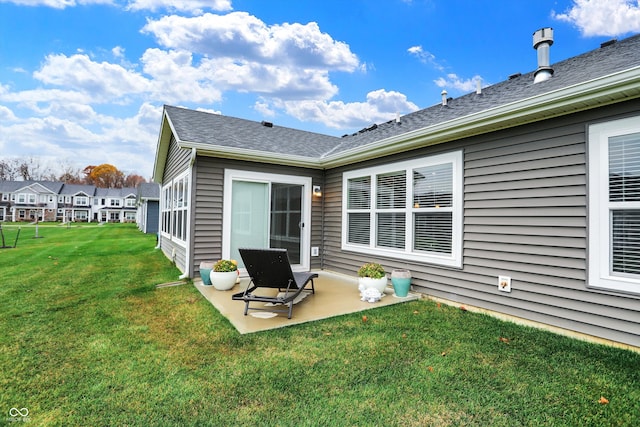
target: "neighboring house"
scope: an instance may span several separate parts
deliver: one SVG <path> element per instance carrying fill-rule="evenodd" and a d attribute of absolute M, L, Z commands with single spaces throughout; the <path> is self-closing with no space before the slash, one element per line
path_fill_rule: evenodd
<path fill-rule="evenodd" d="M 137 197 L 137 190 L 133 188 L 96 188 L 94 200 L 94 216 L 97 221 L 102 222 L 136 222 Z"/>
<path fill-rule="evenodd" d="M 42 181 L 0 181 L 0 221 L 27 221 L 94 222 L 136 222 L 138 214 L 138 189 L 132 188 L 108 189 L 98 188 L 92 185 L 67 184 L 62 182 Z"/>
<path fill-rule="evenodd" d="M 57 199 L 57 195 L 60 191 L 62 187 L 62 183 L 57 182 L 35 181 L 2 181 L 0 184 L 0 212 L 3 221 L 54 221 L 56 217 Z"/>
<path fill-rule="evenodd" d="M 157 234 L 159 230 L 159 214 L 160 188 L 158 184 L 154 183 L 141 183 L 137 188 L 137 201 L 138 205 L 136 221 L 140 230 L 145 233 Z"/>
<path fill-rule="evenodd" d="M 538 69 L 452 100 L 444 95 L 442 103 L 339 138 L 165 105 L 154 167 L 154 180 L 161 184 L 160 247 L 188 277 L 195 277 L 200 261 L 231 257 L 239 259 L 237 247 L 287 247 L 297 268 L 311 268 L 354 275 L 361 263 L 379 260 L 387 270 L 406 267 L 412 271 L 414 290 L 438 298 L 640 348 L 640 166 L 640 36 L 605 44 L 591 52 L 548 66 L 550 29 L 534 34 L 540 60 Z"/>
<path fill-rule="evenodd" d="M 63 222 L 90 222 L 92 218 L 92 208 L 91 201 L 97 187 L 90 185 L 64 184 L 58 194 L 57 216 L 55 220 Z"/>

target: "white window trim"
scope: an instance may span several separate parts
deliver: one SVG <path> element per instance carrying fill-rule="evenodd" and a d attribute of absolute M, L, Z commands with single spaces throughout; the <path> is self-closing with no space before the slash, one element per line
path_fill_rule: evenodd
<path fill-rule="evenodd" d="M 463 213 L 463 155 L 461 150 L 427 157 L 346 172 L 343 174 L 342 217 L 342 249 L 369 255 L 386 257 L 458 268 L 462 268 Z M 368 246 L 354 244 L 347 241 L 348 232 L 347 185 L 349 179 L 366 176 L 371 176 L 372 187 L 375 192 L 375 175 L 402 170 L 410 170 L 422 167 L 442 164 L 451 162 L 453 166 L 452 176 L 453 200 L 452 209 L 452 254 L 418 253 L 411 250 L 413 243 L 413 232 L 412 219 L 407 218 L 406 234 L 407 234 L 405 250 L 383 248 L 375 246 L 375 226 L 371 227 L 372 237 Z M 407 188 L 407 199 L 409 204 L 411 197 L 411 188 Z M 372 193 L 371 204 L 375 204 L 375 198 Z M 408 208 L 407 215 L 412 214 L 412 209 Z M 376 222 L 372 220 L 372 226 Z"/>
<path fill-rule="evenodd" d="M 611 257 L 610 210 L 612 205 L 609 201 L 609 165 L 608 146 L 609 138 L 634 133 L 640 132 L 640 116 L 636 116 L 597 124 L 589 126 L 588 134 L 589 208 L 588 213 L 589 219 L 588 286 L 607 290 L 640 294 L 640 277 L 636 278 L 626 276 L 614 275 L 611 271 Z M 628 208 L 640 209 L 640 202 L 625 203 Z"/>
<path fill-rule="evenodd" d="M 171 236 L 171 222 L 169 218 L 169 229 L 167 230 L 164 229 L 165 219 L 165 213 L 171 217 L 171 200 L 167 201 L 166 193 L 171 194 L 171 190 L 174 182 L 170 180 L 162 187 L 161 192 L 160 215 L 159 229 L 162 236 L 170 240 Z"/>
<path fill-rule="evenodd" d="M 232 192 L 232 182 L 235 180 L 269 183 L 275 182 L 280 183 L 289 183 L 303 186 L 302 204 L 303 212 L 302 221 L 309 226 L 303 227 L 301 239 L 303 239 L 301 246 L 301 264 L 298 266 L 292 266 L 293 271 L 307 271 L 310 267 L 311 221 L 312 177 L 265 173 L 228 169 L 225 170 L 223 204 L 223 225 L 222 248 L 222 258 L 230 258 Z"/>
<path fill-rule="evenodd" d="M 191 188 L 192 185 L 191 178 L 189 171 L 187 170 L 166 183 L 162 188 L 161 197 L 162 198 L 160 211 L 161 213 L 159 226 L 161 233 L 161 235 L 177 245 L 187 248 L 191 226 L 190 222 L 191 202 L 190 198 L 192 189 Z M 184 212 L 186 224 L 185 231 L 186 236 L 184 240 L 179 238 L 174 235 L 174 228 L 173 213 L 178 209 Z M 184 180 L 188 185 L 185 197 L 186 199 L 186 203 L 183 207 L 177 208 L 174 199 L 173 189 L 175 182 Z M 162 229 L 162 211 L 169 212 L 169 231 L 167 232 Z M 165 188 L 170 191 L 172 199 L 168 208 L 165 208 Z"/>

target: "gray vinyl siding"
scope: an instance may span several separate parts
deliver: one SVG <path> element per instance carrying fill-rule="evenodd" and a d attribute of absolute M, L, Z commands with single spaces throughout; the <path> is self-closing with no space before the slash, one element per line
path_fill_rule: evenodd
<path fill-rule="evenodd" d="M 640 296 L 596 290 L 587 286 L 587 208 L 588 204 L 586 142 L 586 131 L 588 124 L 640 111 L 640 100 L 520 127 L 399 155 L 385 160 L 392 163 L 407 158 L 433 155 L 438 152 L 462 149 L 464 154 L 464 209 L 463 268 L 456 269 L 386 258 L 376 259 L 388 270 L 403 267 L 412 270 L 414 288 L 426 294 L 582 333 L 636 346 L 640 346 Z M 341 203 L 343 169 L 326 171 L 325 221 L 325 269 L 353 275 L 362 262 L 373 260 L 370 256 L 341 250 Z M 497 290 L 497 275 L 511 276 L 512 293 L 504 293 Z M 351 167 L 349 171 L 381 163 L 377 161 Z"/>
<path fill-rule="evenodd" d="M 173 135 L 168 150 L 166 165 L 163 176 L 163 181 L 161 185 L 161 196 L 162 194 L 162 188 L 171 180 L 185 171 L 189 166 L 191 151 L 186 149 L 179 148 Z M 187 272 L 187 251 L 185 247 L 169 239 L 171 238 L 161 237 L 161 249 L 165 255 L 174 262 L 180 271 Z"/>
<path fill-rule="evenodd" d="M 146 201 L 147 207 L 145 227 L 145 233 L 151 233 L 156 234 L 159 229 L 159 201 L 154 200 L 154 201 Z"/>
<path fill-rule="evenodd" d="M 192 268 L 195 274 L 199 274 L 199 266 L 202 261 L 220 260 L 222 253 L 223 205 L 224 189 L 224 169 L 231 169 L 278 174 L 312 177 L 313 185 L 323 185 L 323 172 L 319 170 L 306 169 L 258 163 L 239 162 L 237 161 L 199 156 L 194 167 L 194 186 L 195 190 L 193 206 L 197 206 L 194 219 L 194 233 L 192 237 L 193 253 L 193 264 Z M 312 202 L 311 246 L 322 247 L 322 201 L 314 198 Z M 311 269 L 321 269 L 321 257 L 311 257 Z"/>

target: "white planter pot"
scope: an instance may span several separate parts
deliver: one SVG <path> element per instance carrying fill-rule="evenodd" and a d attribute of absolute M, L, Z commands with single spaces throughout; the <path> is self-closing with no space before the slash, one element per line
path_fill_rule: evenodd
<path fill-rule="evenodd" d="M 210 276 L 211 283 L 215 289 L 224 291 L 232 289 L 236 283 L 238 276 L 238 271 L 226 272 L 216 272 L 212 270 Z"/>
<path fill-rule="evenodd" d="M 370 288 L 374 288 L 378 290 L 383 295 L 387 285 L 387 278 L 385 277 L 378 279 L 371 278 L 367 277 L 359 277 L 359 287 L 366 289 Z"/>

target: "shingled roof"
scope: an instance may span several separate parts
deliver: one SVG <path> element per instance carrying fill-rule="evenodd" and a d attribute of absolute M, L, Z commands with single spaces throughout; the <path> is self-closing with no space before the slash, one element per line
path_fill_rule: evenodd
<path fill-rule="evenodd" d="M 605 43 L 600 47 L 584 54 L 552 64 L 553 78 L 535 84 L 533 71 L 484 88 L 478 93 L 474 92 L 460 97 L 447 100 L 447 105 L 438 104 L 403 116 L 399 119 L 373 125 L 359 132 L 340 138 L 231 117 L 169 106 L 165 106 L 165 116 L 180 146 L 195 148 L 204 155 L 222 155 L 239 159 L 315 167 L 332 167 L 422 146 L 440 143 L 609 104 L 640 97 L 640 34 L 614 43 Z"/>
<path fill-rule="evenodd" d="M 269 122 L 257 122 L 239 118 L 169 106 L 165 106 L 165 112 L 170 119 L 177 139 L 183 143 L 198 143 L 212 146 L 254 150 L 307 157 L 318 158 L 338 145 L 342 142 L 340 138 L 276 125 Z"/>

